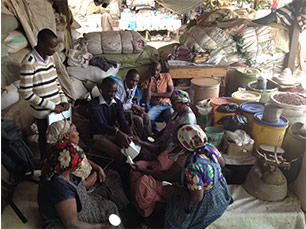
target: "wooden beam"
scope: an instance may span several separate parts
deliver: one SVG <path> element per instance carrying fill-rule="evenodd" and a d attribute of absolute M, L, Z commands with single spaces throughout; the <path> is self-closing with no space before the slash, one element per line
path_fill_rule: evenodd
<path fill-rule="evenodd" d="M 290 40 L 289 53 L 285 66 L 291 69 L 292 72 L 294 72 L 295 68 L 295 62 L 298 51 L 298 43 L 299 39 L 300 29 L 298 25 L 296 18 L 292 27 L 291 25 L 289 38 Z"/>

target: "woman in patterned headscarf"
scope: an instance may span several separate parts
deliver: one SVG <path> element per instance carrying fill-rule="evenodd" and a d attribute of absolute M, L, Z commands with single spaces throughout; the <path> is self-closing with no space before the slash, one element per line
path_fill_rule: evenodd
<path fill-rule="evenodd" d="M 74 124 L 67 120 L 58 121 L 53 123 L 48 127 L 46 135 L 47 137 L 47 143 L 55 145 L 60 142 L 64 142 L 71 143 L 77 150 L 83 152 L 82 148 L 78 146 L 79 142 L 79 134 Z M 75 175 L 82 178 L 86 188 L 91 187 L 96 181 L 98 177 L 101 183 L 106 179 L 106 175 L 101 167 L 95 163 L 87 159 L 86 155 L 84 155 L 84 159 L 80 165 L 73 173 Z M 45 162 L 51 161 L 48 158 Z M 57 147 L 53 148 L 54 149 Z"/>
<path fill-rule="evenodd" d="M 55 228 L 59 228 L 66 227 L 71 228 L 78 227 L 85 228 L 95 226 L 100 227 L 109 226 L 108 221 L 109 214 L 118 214 L 118 210 L 116 204 L 112 201 L 95 192 L 88 193 L 82 178 L 74 174 L 81 166 L 84 161 L 85 157 L 84 151 L 78 146 L 79 138 L 75 125 L 65 120 L 53 124 L 48 128 L 47 135 L 47 140 L 51 143 L 55 143 L 48 153 L 41 170 L 42 177 L 38 192 L 38 203 L 41 215 L 44 221 L 46 227 Z M 106 178 L 102 168 L 94 163 L 90 162 L 94 171 L 92 174 L 95 174 L 93 185 L 100 176 L 101 182 Z M 97 172 L 95 169 L 96 165 L 98 167 Z"/>
<path fill-rule="evenodd" d="M 220 164 L 225 164 L 218 150 L 211 144 L 207 143 L 207 136 L 199 125 L 185 125 L 178 130 L 177 137 L 181 145 L 187 150 L 186 153 L 188 156 L 184 167 L 182 173 L 180 185 L 174 184 L 164 188 L 173 192 L 166 209 L 165 224 L 165 228 L 205 228 L 222 215 L 226 209 L 228 205 L 232 203 L 232 199 L 227 187 L 227 183 L 222 173 Z"/>

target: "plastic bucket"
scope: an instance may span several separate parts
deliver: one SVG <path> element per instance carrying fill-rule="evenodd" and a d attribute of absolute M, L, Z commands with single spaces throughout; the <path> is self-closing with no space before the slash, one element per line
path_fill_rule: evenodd
<path fill-rule="evenodd" d="M 239 87 L 241 87 L 246 88 L 248 83 L 257 80 L 257 74 L 258 76 L 261 72 L 261 70 L 256 68 L 246 67 L 238 67 L 231 73 L 233 74 L 229 74 L 227 81 L 228 82 L 226 86 L 227 94 L 231 94 L 236 91 L 237 91 Z"/>
<path fill-rule="evenodd" d="M 203 128 L 207 127 L 205 126 L 210 126 L 212 121 L 212 117 L 211 110 L 212 112 L 212 107 L 202 107 L 197 105 L 196 107 L 198 110 L 198 116 L 197 121 L 199 125 Z"/>
<path fill-rule="evenodd" d="M 264 102 L 264 103 L 268 102 L 269 99 L 271 94 L 278 91 L 278 86 L 270 81 L 268 79 L 267 84 L 267 89 L 265 90 L 261 90 L 256 88 L 257 81 L 255 81 L 248 83 L 247 88 L 247 90 L 253 91 L 261 94 L 261 97 L 260 102 Z"/>
<path fill-rule="evenodd" d="M 231 103 L 232 101 L 231 99 L 224 97 L 216 97 L 212 99 L 211 98 L 210 104 L 213 108 L 219 106 L 223 104 Z"/>
<path fill-rule="evenodd" d="M 235 112 L 228 113 L 217 111 L 218 106 L 217 108 L 216 106 L 213 110 L 213 124 L 215 127 L 223 129 L 223 125 L 218 123 L 218 121 L 224 117 L 233 115 L 237 115 L 236 114 Z"/>
<path fill-rule="evenodd" d="M 259 93 L 251 91 L 237 91 L 232 94 L 232 98 L 233 102 L 238 104 L 239 105 L 243 103 L 250 102 L 259 102 L 261 95 Z"/>
<path fill-rule="evenodd" d="M 282 116 L 283 116 L 289 120 L 289 124 L 291 125 L 297 122 L 300 122 L 306 125 L 306 105 L 300 105 L 300 106 L 285 104 L 278 101 L 273 97 L 279 94 L 288 95 L 289 97 L 292 95 L 296 94 L 298 93 L 282 92 L 276 92 L 272 94 L 271 93 L 269 102 L 277 105 L 283 108 L 282 112 Z"/>
<path fill-rule="evenodd" d="M 222 129 L 216 127 L 212 127 L 210 126 L 205 128 L 205 132 L 208 138 L 208 142 L 212 144 L 216 147 L 218 148 L 220 146 L 224 132 Z"/>
<path fill-rule="evenodd" d="M 198 102 L 204 99 L 210 98 L 214 98 L 219 96 L 219 92 L 220 82 L 217 80 L 210 77 L 201 77 L 199 78 L 195 78 L 191 80 L 191 99 L 192 104 L 196 105 Z"/>
<path fill-rule="evenodd" d="M 285 117 L 281 116 L 279 122 L 277 123 L 270 123 L 263 121 L 262 120 L 263 112 L 259 112 L 254 115 L 254 121 L 252 131 L 252 136 L 255 142 L 254 145 L 255 150 L 260 148 L 258 147 L 262 144 L 270 145 L 274 146 L 281 147 L 284 138 L 285 132 L 288 126 L 289 122 Z"/>
<path fill-rule="evenodd" d="M 259 112 L 263 112 L 265 104 L 261 102 L 248 102 L 240 105 L 240 109 L 243 115 L 247 118 L 248 122 L 248 127 L 250 133 L 251 131 L 253 126 L 254 120 L 254 114 Z"/>

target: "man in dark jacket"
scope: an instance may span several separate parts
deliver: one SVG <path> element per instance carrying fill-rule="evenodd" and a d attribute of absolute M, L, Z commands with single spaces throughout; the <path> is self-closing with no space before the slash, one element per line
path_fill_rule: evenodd
<path fill-rule="evenodd" d="M 102 82 L 98 87 L 101 93 L 100 96 L 95 98 L 89 102 L 88 108 L 90 123 L 90 133 L 93 137 L 94 141 L 93 148 L 104 153 L 108 156 L 114 158 L 117 162 L 121 162 L 123 154 L 121 152 L 121 148 L 127 148 L 131 140 L 129 136 L 130 132 L 130 129 L 125 119 L 124 114 L 122 102 L 115 97 L 117 90 L 117 83 L 111 78 L 105 78 Z"/>

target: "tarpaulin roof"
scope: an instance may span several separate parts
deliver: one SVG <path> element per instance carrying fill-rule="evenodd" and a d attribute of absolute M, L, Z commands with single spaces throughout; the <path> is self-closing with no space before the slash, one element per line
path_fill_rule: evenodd
<path fill-rule="evenodd" d="M 158 3 L 164 7 L 174 12 L 174 13 L 181 14 L 185 13 L 195 8 L 200 5 L 203 1 L 204 0 L 157 0 Z"/>

